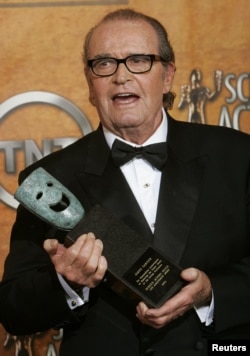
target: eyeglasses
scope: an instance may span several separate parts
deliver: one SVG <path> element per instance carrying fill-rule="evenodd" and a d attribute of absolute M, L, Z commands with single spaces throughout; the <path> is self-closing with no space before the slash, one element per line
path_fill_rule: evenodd
<path fill-rule="evenodd" d="M 98 76 L 103 77 L 110 76 L 116 73 L 117 70 L 120 63 L 124 63 L 126 67 L 131 73 L 138 74 L 144 73 L 150 71 L 152 67 L 154 61 L 166 62 L 161 56 L 152 54 L 135 54 L 122 59 L 120 59 L 109 57 L 105 57 L 89 60 L 88 59 L 88 64 L 94 74 Z"/>

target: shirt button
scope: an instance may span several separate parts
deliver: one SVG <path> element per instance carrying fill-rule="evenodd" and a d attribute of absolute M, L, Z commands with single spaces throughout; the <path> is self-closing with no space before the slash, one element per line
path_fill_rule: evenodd
<path fill-rule="evenodd" d="M 153 228 L 155 228 L 155 223 L 152 223 L 151 226 Z"/>
<path fill-rule="evenodd" d="M 145 188 L 149 188 L 150 186 L 150 184 L 149 183 L 145 183 L 143 187 Z"/>

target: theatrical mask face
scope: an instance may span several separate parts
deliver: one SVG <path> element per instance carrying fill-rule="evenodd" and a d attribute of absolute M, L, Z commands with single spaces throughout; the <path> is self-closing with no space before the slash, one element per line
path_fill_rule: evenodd
<path fill-rule="evenodd" d="M 23 182 L 14 194 L 14 196 L 20 203 L 34 214 L 41 218 L 52 225 L 64 230 L 71 230 L 84 216 L 84 210 L 80 203 L 77 199 L 71 192 L 52 176 L 41 167 L 31 173 Z"/>
<path fill-rule="evenodd" d="M 133 141 L 132 136 L 139 137 L 140 141 L 146 140 L 155 130 L 160 124 L 162 117 L 162 95 L 170 91 L 174 74 L 174 66 L 169 65 L 166 67 L 160 61 L 156 61 L 149 72 L 138 74 L 134 74 L 129 71 L 123 63 L 120 64 L 116 73 L 111 76 L 105 77 L 99 77 L 93 74 L 90 68 L 87 72 L 87 76 L 90 92 L 90 100 L 96 107 L 101 121 L 106 128 L 128 140 Z M 129 21 L 123 20 L 119 21 L 115 20 L 99 25 L 92 35 L 89 46 L 89 59 L 104 57 L 112 57 L 120 59 L 135 54 L 152 54 L 159 55 L 158 42 L 157 36 L 154 29 L 146 21 Z"/>

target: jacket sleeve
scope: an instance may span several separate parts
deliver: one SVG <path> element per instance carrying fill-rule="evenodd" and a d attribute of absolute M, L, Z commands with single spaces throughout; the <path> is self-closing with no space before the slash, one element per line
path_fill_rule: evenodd
<path fill-rule="evenodd" d="M 245 241 L 243 245 L 241 237 L 243 233 L 239 234 L 235 233 L 234 240 L 236 244 L 234 249 L 229 249 L 229 244 L 225 246 L 224 251 L 222 251 L 223 256 L 227 255 L 230 260 L 229 264 L 223 264 L 213 270 L 209 276 L 210 277 L 214 294 L 215 307 L 214 312 L 214 327 L 216 332 L 224 332 L 226 329 L 230 331 L 235 328 L 239 330 L 238 335 L 239 338 L 249 338 L 250 332 L 250 170 L 247 178 L 244 180 L 242 184 L 246 192 L 245 199 L 242 205 L 242 208 L 239 208 L 239 215 L 241 218 L 238 223 L 239 226 L 238 231 L 245 231 Z M 241 251 L 241 257 L 237 257 L 238 251 Z M 225 238 L 230 236 L 229 232 Z M 232 226 L 230 230 L 235 230 Z"/>
<path fill-rule="evenodd" d="M 15 335 L 23 334 L 29 334 L 53 328 L 57 328 L 63 326 L 68 323 L 73 323 L 78 321 L 77 313 L 70 310 L 67 303 L 64 291 L 59 281 L 54 267 L 47 254 L 43 249 L 43 242 L 46 238 L 51 237 L 52 231 L 50 227 L 21 206 L 19 206 L 15 223 L 12 230 L 10 248 L 9 254 L 5 262 L 5 266 L 3 278 L 0 287 L 0 318 L 3 325 L 7 331 Z M 61 236 L 55 236 L 60 240 Z"/>

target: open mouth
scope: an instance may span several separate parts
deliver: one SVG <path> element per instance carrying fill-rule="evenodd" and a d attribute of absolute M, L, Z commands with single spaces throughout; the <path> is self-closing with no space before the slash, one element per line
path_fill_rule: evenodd
<path fill-rule="evenodd" d="M 112 98 L 113 101 L 119 103 L 128 103 L 133 102 L 133 101 L 138 99 L 139 97 L 139 96 L 133 93 L 118 93 L 120 94 L 115 94 Z"/>

